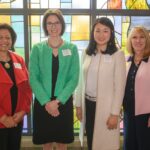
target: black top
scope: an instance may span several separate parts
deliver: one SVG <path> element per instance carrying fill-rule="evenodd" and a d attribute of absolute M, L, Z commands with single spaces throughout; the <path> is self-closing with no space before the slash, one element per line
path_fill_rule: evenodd
<path fill-rule="evenodd" d="M 13 83 L 13 85 L 10 90 L 11 99 L 12 109 L 12 116 L 14 114 L 17 104 L 18 89 L 17 89 L 15 77 L 14 73 L 13 64 L 12 60 L 11 60 L 7 62 L 10 66 L 9 68 L 6 68 L 5 65 L 6 62 L 0 61 L 0 62 L 8 74 L 11 79 Z"/>
<path fill-rule="evenodd" d="M 128 60 L 132 62 L 127 76 L 127 80 L 125 90 L 125 94 L 123 102 L 124 111 L 130 115 L 136 116 L 135 115 L 135 80 L 136 74 L 141 63 L 140 62 L 137 66 L 134 62 L 134 61 L 133 57 L 132 57 Z M 148 62 L 148 58 L 146 58 L 141 61 L 143 61 Z"/>
<path fill-rule="evenodd" d="M 58 56 L 54 57 L 56 56 L 52 55 L 52 98 L 50 99 L 55 99 L 56 97 L 54 95 L 55 87 L 57 79 L 58 72 L 59 68 L 59 61 Z"/>

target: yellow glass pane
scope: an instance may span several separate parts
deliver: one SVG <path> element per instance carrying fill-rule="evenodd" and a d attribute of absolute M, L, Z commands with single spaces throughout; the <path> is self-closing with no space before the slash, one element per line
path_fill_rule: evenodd
<path fill-rule="evenodd" d="M 146 0 L 126 0 L 126 5 L 128 9 L 149 9 L 147 4 Z"/>
<path fill-rule="evenodd" d="M 130 25 L 130 17 L 126 16 L 126 18 L 125 16 L 122 24 L 122 49 L 125 53 L 127 56 L 128 53 L 126 48 L 127 40 L 127 35 L 128 29 Z"/>
<path fill-rule="evenodd" d="M 89 30 L 90 24 L 89 26 L 90 21 L 89 20 L 89 16 L 72 16 L 72 27 L 71 36 L 71 40 L 89 40 Z"/>
<path fill-rule="evenodd" d="M 10 3 L 0 3 L 0 8 L 6 9 L 4 8 L 10 8 Z"/>
<path fill-rule="evenodd" d="M 0 15 L 0 23 L 6 23 L 10 24 L 10 18 L 11 20 L 10 16 L 2 15 Z"/>
<path fill-rule="evenodd" d="M 39 26 L 40 24 L 40 16 L 31 16 L 31 26 Z"/>

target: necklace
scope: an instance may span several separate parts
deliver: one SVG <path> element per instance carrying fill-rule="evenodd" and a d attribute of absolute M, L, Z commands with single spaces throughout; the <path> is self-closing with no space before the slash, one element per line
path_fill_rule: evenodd
<path fill-rule="evenodd" d="M 49 42 L 51 41 L 48 42 L 49 46 L 53 49 L 57 49 L 63 44 L 63 40 L 61 38 L 61 40 L 57 45 L 53 45 L 53 44 Z"/>
<path fill-rule="evenodd" d="M 10 68 L 10 64 L 7 62 L 5 62 L 4 65 L 5 68 L 8 69 Z"/>
<path fill-rule="evenodd" d="M 2 62 L 4 67 L 7 69 L 9 69 L 11 67 L 9 61 L 10 61 L 10 57 L 8 56 L 4 57 L 0 57 L 0 61 Z M 5 58 L 5 59 L 4 60 L 4 58 Z"/>

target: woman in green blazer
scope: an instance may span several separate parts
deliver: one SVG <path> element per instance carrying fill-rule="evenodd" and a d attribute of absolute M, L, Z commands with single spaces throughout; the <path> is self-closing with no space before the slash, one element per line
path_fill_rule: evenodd
<path fill-rule="evenodd" d="M 48 36 L 48 39 L 33 46 L 30 57 L 29 69 L 30 73 L 30 83 L 33 91 L 35 95 L 34 107 L 33 120 L 33 142 L 36 144 L 43 144 L 43 150 L 52 149 L 52 143 L 56 142 L 57 147 L 62 150 L 66 150 L 66 144 L 73 142 L 74 138 L 73 127 L 73 108 L 72 95 L 78 83 L 79 71 L 79 58 L 77 48 L 74 44 L 69 43 L 63 40 L 61 37 L 63 35 L 65 28 L 65 23 L 62 15 L 59 10 L 47 10 L 44 15 L 43 22 L 43 28 L 46 36 Z"/>

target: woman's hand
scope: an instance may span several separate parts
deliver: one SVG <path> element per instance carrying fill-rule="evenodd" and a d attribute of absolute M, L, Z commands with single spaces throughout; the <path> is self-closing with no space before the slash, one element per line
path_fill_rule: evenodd
<path fill-rule="evenodd" d="M 108 129 L 116 129 L 117 128 L 119 116 L 117 115 L 113 115 L 111 114 L 108 119 L 106 123 Z"/>
<path fill-rule="evenodd" d="M 16 113 L 13 115 L 14 122 L 15 121 L 17 124 L 22 121 L 25 114 L 25 111 L 21 111 Z"/>
<path fill-rule="evenodd" d="M 82 108 L 80 107 L 76 107 L 76 115 L 78 119 L 78 120 L 82 121 Z"/>
<path fill-rule="evenodd" d="M 46 111 L 51 115 L 54 117 L 56 117 L 60 115 L 60 113 L 58 109 L 59 105 L 59 101 L 57 100 L 53 100 L 49 102 L 45 105 L 45 107 Z"/>
<path fill-rule="evenodd" d="M 0 119 L 0 122 L 7 128 L 12 128 L 17 126 L 17 124 L 14 120 L 12 116 L 3 115 Z"/>

